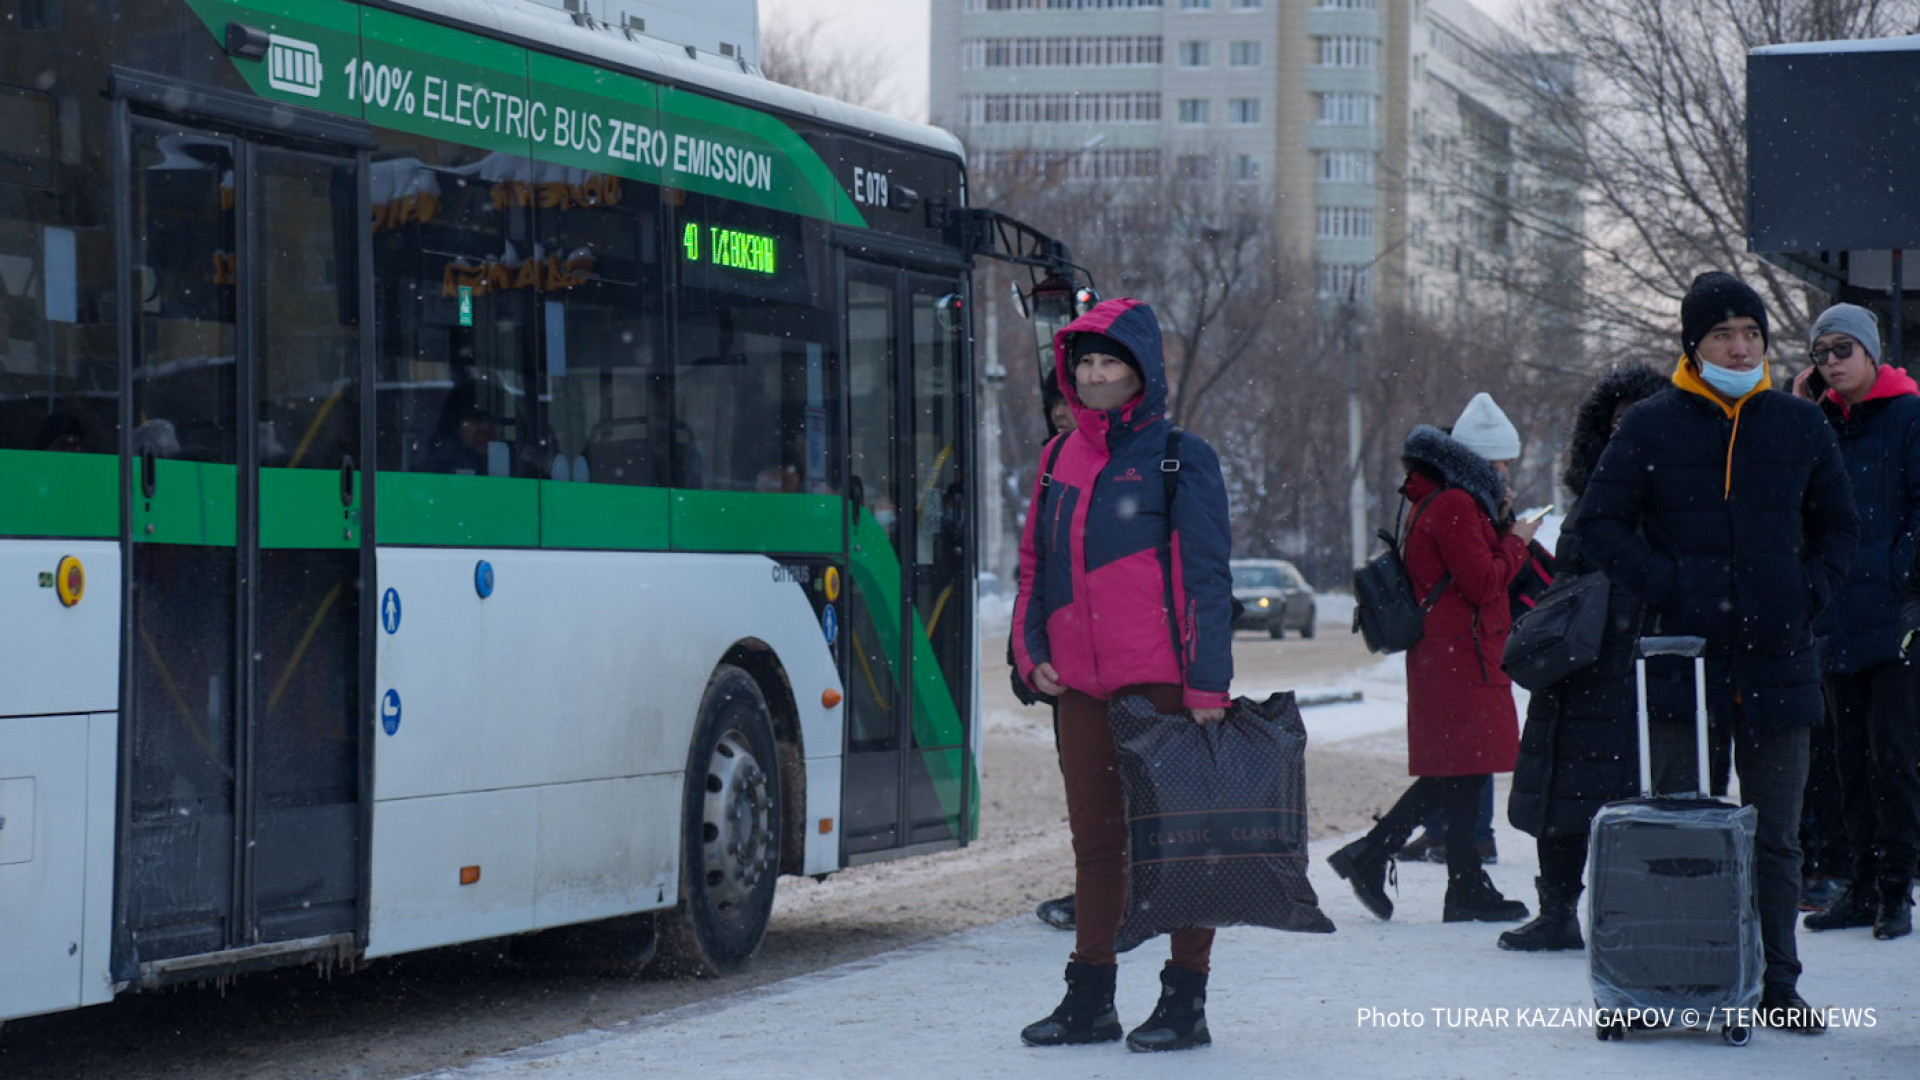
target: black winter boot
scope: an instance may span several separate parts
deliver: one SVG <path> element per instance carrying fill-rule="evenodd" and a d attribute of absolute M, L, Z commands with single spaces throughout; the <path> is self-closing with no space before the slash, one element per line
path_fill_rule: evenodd
<path fill-rule="evenodd" d="M 1356 896 L 1371 913 L 1383 920 L 1391 920 L 1394 908 L 1393 901 L 1386 895 L 1385 886 L 1390 882 L 1397 886 L 1397 877 L 1391 851 L 1397 849 L 1397 844 L 1390 845 L 1370 834 L 1347 845 L 1328 856 L 1329 864 L 1341 878 L 1349 881 Z"/>
<path fill-rule="evenodd" d="M 1779 1030 L 1805 1035 L 1817 1035 L 1825 1033 L 1827 1027 L 1823 1013 L 1809 1005 L 1794 986 L 1770 983 L 1764 988 L 1758 1015 L 1761 1024 Z"/>
<path fill-rule="evenodd" d="M 1127 1046 L 1135 1052 L 1175 1050 L 1210 1044 L 1211 1040 L 1204 1014 L 1205 995 L 1208 975 L 1169 965 L 1161 971 L 1162 992 L 1154 1011 L 1146 1021 L 1127 1036 Z"/>
<path fill-rule="evenodd" d="M 1022 1042 L 1031 1046 L 1074 1045 L 1118 1041 L 1124 1033 L 1113 1002 L 1117 967 L 1110 965 L 1092 965 L 1074 961 L 1068 964 L 1064 975 L 1068 989 L 1060 1005 L 1047 1017 L 1024 1028 L 1021 1033 Z"/>
<path fill-rule="evenodd" d="M 1044 901 L 1037 907 L 1036 914 L 1039 919 L 1049 925 L 1062 930 L 1074 930 L 1076 926 L 1076 893 L 1070 893 L 1061 897 Z"/>
<path fill-rule="evenodd" d="M 1570 892 L 1544 878 L 1535 878 L 1541 912 L 1536 918 L 1520 927 L 1503 933 L 1498 938 L 1499 948 L 1514 951 L 1563 951 L 1584 949 L 1584 942 L 1578 921 L 1577 902 L 1581 889 L 1577 886 Z"/>
<path fill-rule="evenodd" d="M 1878 884 L 1879 902 L 1878 912 L 1873 925 L 1873 936 L 1880 940 L 1891 940 L 1906 936 L 1912 932 L 1912 914 L 1911 877 L 1903 876 L 1881 879 Z"/>
<path fill-rule="evenodd" d="M 1845 886 L 1841 894 L 1826 911 L 1810 913 L 1804 919 L 1802 924 L 1808 931 L 1822 931 L 1873 926 L 1878 914 L 1878 899 L 1871 886 L 1863 882 L 1853 882 Z"/>
<path fill-rule="evenodd" d="M 1483 869 L 1451 875 L 1443 905 L 1443 922 L 1518 922 L 1526 919 L 1530 912 L 1524 903 L 1505 898 L 1497 889 Z"/>

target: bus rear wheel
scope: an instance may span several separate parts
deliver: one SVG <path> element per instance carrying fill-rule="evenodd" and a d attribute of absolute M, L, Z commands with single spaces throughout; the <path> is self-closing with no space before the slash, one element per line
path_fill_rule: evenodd
<path fill-rule="evenodd" d="M 683 868 L 680 905 L 660 919 L 659 963 L 666 971 L 711 976 L 740 971 L 758 949 L 766 934 L 780 862 L 781 798 L 776 751 L 769 711 L 757 684 L 740 668 L 724 664 L 713 674 L 703 699 L 691 751 L 684 808 Z"/>

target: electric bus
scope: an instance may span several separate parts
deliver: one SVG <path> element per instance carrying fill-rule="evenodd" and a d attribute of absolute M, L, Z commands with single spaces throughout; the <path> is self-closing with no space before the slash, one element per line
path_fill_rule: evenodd
<path fill-rule="evenodd" d="M 479 939 L 590 927 L 642 959 L 658 948 L 705 972 L 737 969 L 764 938 L 776 879 L 965 844 L 977 833 L 973 367 L 965 314 L 980 212 L 966 209 L 962 151 L 951 135 L 770 84 L 739 63 L 536 6 L 462 0 L 72 0 L 23 6 L 0 36 L 0 912 L 0 1019 L 102 1003 L 122 992 L 288 964 L 340 964 Z"/>

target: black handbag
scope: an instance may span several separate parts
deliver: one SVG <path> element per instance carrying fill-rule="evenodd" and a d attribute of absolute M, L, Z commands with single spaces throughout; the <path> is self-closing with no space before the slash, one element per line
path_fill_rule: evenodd
<path fill-rule="evenodd" d="M 1307 875 L 1306 734 L 1293 693 L 1276 693 L 1262 703 L 1236 697 L 1221 721 L 1200 725 L 1186 715 L 1162 715 L 1143 697 L 1128 694 L 1109 705 L 1109 720 L 1116 745 L 1129 833 L 1130 889 L 1116 948 L 1124 952 L 1155 936 L 1192 927 L 1253 925 L 1298 932 L 1331 933 L 1335 927 L 1320 909 Z"/>
<path fill-rule="evenodd" d="M 1504 651 L 1502 667 L 1514 682 L 1531 691 L 1543 690 L 1591 664 L 1598 658 L 1606 625 L 1610 585 L 1604 573 L 1593 571 L 1574 576 L 1562 576 L 1541 596 L 1534 608 L 1516 620 Z"/>

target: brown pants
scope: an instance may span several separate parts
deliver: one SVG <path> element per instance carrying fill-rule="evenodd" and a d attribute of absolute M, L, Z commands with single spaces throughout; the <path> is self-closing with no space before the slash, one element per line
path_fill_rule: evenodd
<path fill-rule="evenodd" d="M 1108 702 L 1068 688 L 1059 698 L 1059 746 L 1076 868 L 1076 948 L 1072 959 L 1086 964 L 1116 965 L 1115 943 L 1124 915 L 1128 889 L 1128 832 L 1116 750 L 1108 720 Z M 1212 928 L 1194 928 L 1171 934 L 1171 964 L 1202 974 L 1209 972 L 1210 952 L 1215 932 Z M 1143 695 L 1165 714 L 1183 711 L 1181 687 L 1152 683 L 1117 690 L 1115 698 L 1129 694 Z"/>

